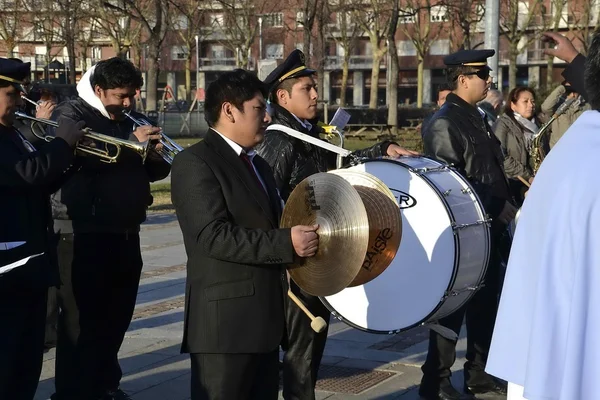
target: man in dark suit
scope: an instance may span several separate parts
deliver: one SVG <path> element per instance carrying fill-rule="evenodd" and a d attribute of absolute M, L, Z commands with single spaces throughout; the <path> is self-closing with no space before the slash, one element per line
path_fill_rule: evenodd
<path fill-rule="evenodd" d="M 30 64 L 0 58 L 0 322 L 3 326 L 0 330 L 0 399 L 31 400 L 35 394 L 42 365 L 48 287 L 58 284 L 55 242 L 50 209 L 49 196 L 60 184 L 73 162 L 73 148 L 82 135 L 83 123 L 77 124 L 60 119 L 56 133 L 57 137 L 38 151 L 14 126 L 15 113 L 21 106 L 22 80 L 30 75 Z M 10 265 L 19 265 L 11 270 Z"/>
<path fill-rule="evenodd" d="M 210 128 L 204 140 L 182 152 L 175 158 L 172 168 L 172 198 L 183 234 L 188 259 L 187 272 L 185 322 L 182 351 L 190 353 L 192 373 L 191 391 L 193 400 L 216 399 L 234 400 L 249 399 L 278 399 L 278 349 L 284 334 L 284 301 L 287 285 L 283 264 L 291 264 L 296 256 L 307 257 L 315 254 L 318 246 L 317 226 L 296 226 L 290 229 L 278 229 L 282 204 L 270 166 L 252 150 L 262 140 L 270 118 L 266 112 L 265 87 L 252 72 L 237 70 L 222 75 L 206 90 L 205 117 Z"/>

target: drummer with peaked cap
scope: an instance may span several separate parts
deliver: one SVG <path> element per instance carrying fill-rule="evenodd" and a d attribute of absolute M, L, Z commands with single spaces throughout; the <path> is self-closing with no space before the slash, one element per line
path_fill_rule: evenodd
<path fill-rule="evenodd" d="M 426 155 L 454 166 L 472 185 L 480 199 L 486 212 L 491 218 L 491 256 L 483 284 L 465 306 L 439 321 L 439 324 L 454 331 L 458 337 L 465 315 L 467 332 L 467 361 L 464 367 L 464 396 L 450 384 L 451 369 L 456 357 L 456 339 L 445 338 L 432 330 L 430 334 L 428 356 L 422 368 L 424 374 L 418 394 L 428 400 L 455 400 L 472 398 L 472 394 L 489 393 L 506 394 L 506 385 L 484 372 L 496 315 L 501 282 L 501 262 L 508 257 L 508 246 L 503 242 L 507 226 L 514 218 L 516 211 L 503 167 L 503 156 L 499 141 L 492 132 L 484 113 L 477 108 L 476 104 L 485 98 L 492 82 L 486 59 L 495 54 L 494 50 L 463 50 L 445 57 L 447 81 L 452 92 L 447 96 L 446 102 L 424 128 L 424 151 Z"/>
<path fill-rule="evenodd" d="M 30 75 L 30 64 L 0 58 L 0 324 L 0 399 L 31 400 L 35 394 L 42 366 L 45 333 L 46 299 L 49 286 L 58 284 L 54 236 L 49 199 L 50 194 L 58 188 L 73 159 L 75 143 L 85 134 L 80 129 L 84 126 L 60 120 L 56 138 L 38 151 L 14 128 L 15 112 L 22 106 L 23 80 Z"/>
<path fill-rule="evenodd" d="M 272 123 L 282 125 L 317 138 L 323 130 L 317 124 L 318 116 L 317 103 L 318 95 L 314 76 L 316 72 L 306 66 L 304 54 L 298 50 L 294 50 L 283 63 L 268 75 L 264 82 L 268 85 L 271 110 Z M 281 346 L 285 349 L 283 375 L 283 395 L 286 400 L 310 400 L 315 398 L 314 390 L 318 371 L 327 338 L 327 330 L 317 333 L 312 330 L 309 318 L 288 297 L 286 307 L 287 341 Z M 259 155 L 265 159 L 272 167 L 277 185 L 283 199 L 287 200 L 294 187 L 310 175 L 335 168 L 336 155 L 319 147 L 289 136 L 278 130 L 268 130 L 264 140 L 256 149 Z M 384 156 L 417 155 L 391 142 L 386 141 L 353 153 L 358 157 L 374 158 Z M 318 298 L 303 291 L 292 281 L 290 288 L 305 304 L 313 314 L 328 320 L 330 313 Z"/>

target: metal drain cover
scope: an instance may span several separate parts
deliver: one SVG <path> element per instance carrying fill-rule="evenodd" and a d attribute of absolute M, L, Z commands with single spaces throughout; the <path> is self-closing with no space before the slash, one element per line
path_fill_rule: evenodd
<path fill-rule="evenodd" d="M 397 374 L 386 371 L 358 369 L 356 368 L 343 367 L 332 365 L 321 365 L 319 371 L 318 380 L 315 389 L 320 390 L 338 393 L 359 394 L 385 380 Z"/>

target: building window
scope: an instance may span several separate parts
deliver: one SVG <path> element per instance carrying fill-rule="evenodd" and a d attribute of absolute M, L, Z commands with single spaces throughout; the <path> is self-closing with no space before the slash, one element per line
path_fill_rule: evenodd
<path fill-rule="evenodd" d="M 266 47 L 266 59 L 283 59 L 284 53 L 284 45 L 282 44 L 267 44 Z"/>
<path fill-rule="evenodd" d="M 416 22 L 416 18 L 417 12 L 413 10 L 409 9 L 405 9 L 407 10 L 401 10 L 399 14 L 399 23 L 406 24 L 414 23 Z"/>
<path fill-rule="evenodd" d="M 409 40 L 398 41 L 398 47 L 397 45 L 398 52 L 398 56 L 415 56 L 417 55 L 417 51 L 415 46 L 413 42 Z"/>
<path fill-rule="evenodd" d="M 439 39 L 441 40 L 436 40 L 432 42 L 430 47 L 429 50 L 429 54 L 432 55 L 449 55 L 450 43 L 449 39 Z"/>
<path fill-rule="evenodd" d="M 264 16 L 264 23 L 266 27 L 283 27 L 283 13 L 272 13 Z"/>
<path fill-rule="evenodd" d="M 216 26 L 223 27 L 224 25 L 224 18 L 223 14 L 211 14 L 210 16 L 210 20 L 211 26 Z"/>
<path fill-rule="evenodd" d="M 102 48 L 98 46 L 96 46 L 92 48 L 92 59 L 95 60 L 101 60 L 102 58 Z"/>
<path fill-rule="evenodd" d="M 447 7 L 442 5 L 437 5 L 430 8 L 430 21 L 433 22 L 444 22 L 448 20 L 448 18 Z"/>
<path fill-rule="evenodd" d="M 184 60 L 186 59 L 189 52 L 187 48 L 187 46 L 172 46 L 171 49 L 171 59 L 174 60 Z"/>
<path fill-rule="evenodd" d="M 188 18 L 184 15 L 178 15 L 175 19 L 174 24 L 173 24 L 175 29 L 178 30 L 187 30 L 188 28 Z"/>
<path fill-rule="evenodd" d="M 303 28 L 304 24 L 303 25 L 304 19 L 304 12 L 302 11 L 300 11 L 296 13 L 296 28 Z"/>
<path fill-rule="evenodd" d="M 213 45 L 211 48 L 211 53 L 210 51 L 211 58 L 216 59 L 223 59 L 227 58 L 226 54 L 226 50 L 224 46 L 222 45 Z"/>

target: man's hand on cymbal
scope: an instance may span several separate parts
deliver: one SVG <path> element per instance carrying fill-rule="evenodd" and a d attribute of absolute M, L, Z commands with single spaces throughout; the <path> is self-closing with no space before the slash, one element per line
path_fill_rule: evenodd
<path fill-rule="evenodd" d="M 148 140 L 161 140 L 161 134 L 160 136 L 161 128 L 159 127 L 155 127 L 150 125 L 138 126 L 133 133 L 135 135 L 139 142 L 144 142 Z"/>
<path fill-rule="evenodd" d="M 301 257 L 309 257 L 315 255 L 318 249 L 319 239 L 318 235 L 316 232 L 320 225 L 306 226 L 299 225 L 291 228 L 291 237 L 293 246 L 296 254 Z"/>
<path fill-rule="evenodd" d="M 556 57 L 570 64 L 573 60 L 579 53 L 569 39 L 559 33 L 551 32 L 545 32 L 542 37 L 542 41 L 547 42 L 554 42 L 556 46 L 544 49 L 544 54 L 551 56 Z"/>
<path fill-rule="evenodd" d="M 394 158 L 404 156 L 418 156 L 421 155 L 417 152 L 410 150 L 404 148 L 398 145 L 394 144 L 390 144 L 387 149 L 387 155 Z"/>

